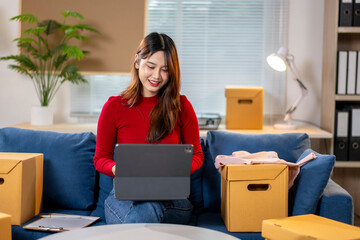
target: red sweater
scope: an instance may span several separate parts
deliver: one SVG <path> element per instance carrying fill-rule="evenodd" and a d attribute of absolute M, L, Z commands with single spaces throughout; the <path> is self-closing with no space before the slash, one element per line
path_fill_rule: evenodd
<path fill-rule="evenodd" d="M 158 97 L 140 97 L 138 103 L 132 107 L 123 106 L 121 96 L 109 97 L 109 99 L 104 105 L 98 121 L 96 149 L 94 159 L 94 164 L 96 169 L 103 174 L 113 177 L 112 168 L 115 164 L 113 157 L 114 155 L 114 148 L 117 143 L 150 143 L 146 140 L 149 128 L 149 115 L 151 110 L 158 102 Z M 203 160 L 203 155 L 200 142 L 198 122 L 196 115 L 191 104 L 185 96 L 181 95 L 180 99 L 181 107 L 177 123 L 174 130 L 158 143 L 161 144 L 192 144 L 194 147 L 191 171 L 193 173 L 202 166 Z"/>

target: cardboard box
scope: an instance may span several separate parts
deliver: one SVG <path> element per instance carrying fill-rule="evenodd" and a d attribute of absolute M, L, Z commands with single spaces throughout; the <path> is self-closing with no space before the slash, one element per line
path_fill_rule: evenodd
<path fill-rule="evenodd" d="M 317 240 L 351 240 L 360 239 L 360 228 L 350 225 L 315 215 L 311 214 L 302 215 L 284 218 L 282 219 L 272 219 L 264 220 L 262 226 L 262 236 L 269 240 L 296 240 L 300 239 Z"/>
<path fill-rule="evenodd" d="M 220 169 L 221 177 L 221 214 L 228 231 L 233 232 L 260 232 L 263 219 L 286 217 L 288 216 L 288 166 L 281 164 L 271 164 L 245 165 L 235 164 L 233 165 L 226 165 Z"/>
<path fill-rule="evenodd" d="M 2 240 L 11 240 L 11 216 L 7 214 L 1 213 L 0 214 L 0 235 Z"/>
<path fill-rule="evenodd" d="M 263 88 L 257 87 L 249 87 L 245 88 L 233 87 L 226 87 L 225 91 L 226 99 L 226 129 L 263 129 Z"/>
<path fill-rule="evenodd" d="M 6 213 L 11 215 L 11 225 L 21 225 L 39 213 L 41 208 L 43 187 L 43 154 L 31 153 L 0 153 L 0 212 Z"/>

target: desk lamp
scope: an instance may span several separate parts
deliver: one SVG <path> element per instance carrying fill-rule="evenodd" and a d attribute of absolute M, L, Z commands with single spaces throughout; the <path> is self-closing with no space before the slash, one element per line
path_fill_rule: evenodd
<path fill-rule="evenodd" d="M 308 92 L 308 90 L 302 82 L 298 73 L 294 60 L 294 56 L 290 54 L 286 47 L 281 47 L 277 52 L 272 54 L 267 57 L 267 62 L 274 70 L 282 72 L 289 68 L 294 77 L 298 84 L 301 90 L 301 94 L 292 106 L 286 111 L 284 121 L 286 123 L 279 124 L 275 124 L 274 127 L 278 129 L 296 129 L 296 125 L 292 124 L 291 119 L 291 115 L 296 109 L 298 105 L 304 97 Z"/>

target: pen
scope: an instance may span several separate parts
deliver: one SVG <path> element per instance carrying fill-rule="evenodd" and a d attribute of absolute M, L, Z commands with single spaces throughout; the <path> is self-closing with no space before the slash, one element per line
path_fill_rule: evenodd
<path fill-rule="evenodd" d="M 75 218 L 80 219 L 83 217 L 76 215 L 63 215 L 51 214 L 49 215 L 40 215 L 40 217 L 47 218 Z"/>
<path fill-rule="evenodd" d="M 64 230 L 63 229 L 63 227 L 49 226 L 43 226 L 41 225 L 37 227 L 40 229 L 49 231 L 47 230 L 58 231 Z"/>

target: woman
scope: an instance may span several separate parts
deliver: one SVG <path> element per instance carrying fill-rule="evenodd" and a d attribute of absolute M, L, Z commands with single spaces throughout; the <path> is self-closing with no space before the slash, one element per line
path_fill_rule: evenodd
<path fill-rule="evenodd" d="M 192 106 L 185 96 L 180 95 L 180 67 L 176 47 L 172 39 L 165 34 L 151 33 L 141 41 L 137 50 L 132 69 L 132 83 L 120 96 L 110 97 L 103 107 L 98 123 L 96 150 L 94 160 L 95 168 L 100 172 L 110 176 L 115 175 L 114 148 L 117 143 L 182 144 L 190 144 L 194 145 L 191 174 L 200 168 L 203 162 L 203 156 L 200 143 L 198 122 Z M 107 224 L 126 223 L 187 223 L 191 216 L 192 206 L 189 200 L 159 201 L 121 201 L 114 198 L 114 189 L 105 201 L 105 216 Z"/>

